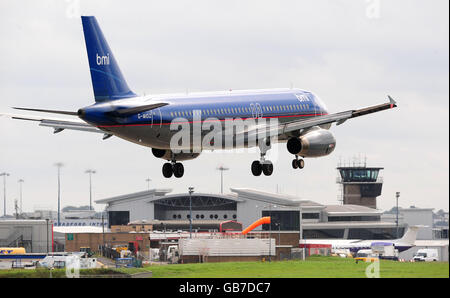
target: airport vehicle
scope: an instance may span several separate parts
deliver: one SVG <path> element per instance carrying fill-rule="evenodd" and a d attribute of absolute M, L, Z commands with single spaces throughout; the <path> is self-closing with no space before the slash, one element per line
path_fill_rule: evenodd
<path fill-rule="evenodd" d="M 94 253 L 92 251 L 90 247 L 80 247 L 80 252 L 84 252 L 86 255 L 86 257 L 92 257 Z"/>
<path fill-rule="evenodd" d="M 362 249 L 371 249 L 374 244 L 381 244 L 380 240 L 363 240 L 329 239 L 305 239 L 300 242 L 303 244 L 327 244 L 331 245 L 333 250 L 338 249 L 349 249 L 353 253 L 355 253 Z M 407 250 L 414 246 L 415 246 L 416 236 L 417 238 L 417 232 L 420 226 L 409 226 L 408 229 L 402 238 L 398 239 L 390 240 L 383 240 L 383 245 L 392 245 L 398 252 L 402 252 Z"/>
<path fill-rule="evenodd" d="M 362 249 L 357 252 L 355 258 L 354 258 L 357 264 L 359 261 L 368 262 L 374 262 L 379 261 L 379 258 L 377 254 L 375 253 L 370 249 Z"/>
<path fill-rule="evenodd" d="M 114 245 L 112 249 L 116 251 L 116 252 L 120 254 L 122 252 L 120 251 L 127 250 L 128 250 L 128 246 L 126 245 Z"/>
<path fill-rule="evenodd" d="M 127 258 L 132 256 L 132 254 L 130 250 L 121 250 L 120 253 L 120 258 Z"/>
<path fill-rule="evenodd" d="M 174 264 L 178 263 L 179 261 L 179 250 L 177 245 L 169 245 L 167 249 L 167 259 L 169 263 Z"/>
<path fill-rule="evenodd" d="M 115 263 L 116 268 L 138 268 L 142 267 L 142 261 L 139 260 L 133 257 L 126 257 L 124 258 L 116 258 Z"/>
<path fill-rule="evenodd" d="M 436 249 L 419 249 L 416 253 L 413 258 L 414 261 L 423 261 L 425 262 L 438 261 L 438 250 Z"/>
<path fill-rule="evenodd" d="M 103 134 L 103 140 L 115 136 L 140 145 L 150 147 L 154 156 L 167 161 L 162 167 L 163 176 L 167 178 L 174 176 L 180 179 L 184 174 L 183 161 L 195 159 L 205 150 L 215 150 L 259 147 L 260 158 L 252 162 L 250 168 L 253 176 L 272 175 L 274 169 L 271 161 L 266 159 L 266 153 L 277 143 L 286 143 L 287 151 L 293 156 L 292 165 L 293 169 L 302 169 L 305 165 L 304 158 L 313 158 L 329 155 L 334 151 L 336 143 L 334 136 L 329 130 L 332 124 L 340 125 L 350 119 L 397 107 L 396 102 L 388 95 L 389 102 L 360 109 L 344 111 L 330 114 L 321 99 L 312 92 L 296 88 L 284 89 L 248 90 L 184 94 L 138 95 L 130 89 L 94 16 L 81 16 L 95 100 L 94 104 L 81 108 L 77 111 L 71 111 L 16 107 L 14 109 L 37 112 L 51 113 L 69 116 L 74 119 L 63 119 L 48 117 L 37 117 L 26 115 L 9 115 L 14 119 L 38 121 L 40 126 L 51 127 L 56 134 L 64 130 L 76 130 Z"/>
<path fill-rule="evenodd" d="M 26 254 L 26 252 L 25 248 L 21 247 L 0 247 L 0 255 L 11 255 L 22 254 Z"/>
<path fill-rule="evenodd" d="M 139 246 L 137 241 L 131 241 L 129 242 L 128 243 L 128 249 L 133 255 L 137 255 L 137 254 L 139 250 Z"/>
<path fill-rule="evenodd" d="M 81 269 L 97 268 L 97 258 L 82 258 L 86 254 L 72 253 L 68 254 L 60 255 L 48 255 L 43 259 L 37 262 L 36 265 L 37 267 L 52 268 L 65 268 L 69 263 Z"/>
<path fill-rule="evenodd" d="M 353 258 L 353 256 L 350 250 L 348 249 L 333 249 L 331 253 L 332 256 L 338 256 L 342 258 Z"/>
<path fill-rule="evenodd" d="M 380 259 L 390 260 L 394 260 L 397 261 L 399 257 L 399 253 L 397 249 L 395 249 L 395 245 L 393 243 L 377 242 L 376 243 L 372 243 L 371 249 L 373 253 L 377 254 Z"/>

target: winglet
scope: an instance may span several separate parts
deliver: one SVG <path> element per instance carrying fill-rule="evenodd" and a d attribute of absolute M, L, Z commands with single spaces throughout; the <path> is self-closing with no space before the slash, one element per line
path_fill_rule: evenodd
<path fill-rule="evenodd" d="M 391 106 L 391 108 L 396 107 L 397 107 L 397 104 L 395 100 L 389 95 L 388 94 L 388 98 L 390 102 Z"/>

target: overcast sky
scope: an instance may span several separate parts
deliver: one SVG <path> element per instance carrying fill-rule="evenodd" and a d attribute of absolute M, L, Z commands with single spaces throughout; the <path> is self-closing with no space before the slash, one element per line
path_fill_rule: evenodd
<path fill-rule="evenodd" d="M 103 141 L 101 135 L 67 130 L 54 136 L 52 129 L 40 127 L 35 123 L 0 117 L 0 173 L 5 171 L 11 174 L 7 179 L 7 212 L 12 213 L 14 199 L 19 198 L 19 179 L 23 179 L 23 209 L 28 212 L 38 208 L 57 208 L 57 170 L 53 163 L 62 162 L 62 205 L 89 205 L 89 182 L 85 170 L 91 168 L 98 172 L 93 177 L 94 200 L 147 189 L 147 177 L 152 178 L 151 187 L 170 188 L 176 193 L 185 192 L 190 185 L 200 192 L 220 193 L 220 174 L 215 168 L 222 164 L 231 168 L 223 175 L 226 192 L 232 187 L 245 187 L 293 195 L 325 204 L 338 204 L 337 163 L 358 156 L 367 157 L 367 165 L 383 167 L 384 187 L 377 204 L 381 210 L 390 209 L 395 203 L 395 191 L 401 191 L 400 207 L 417 206 L 448 210 L 449 202 L 449 83 L 449 29 L 448 0 L 418 1 L 410 0 L 222 1 L 75 1 L 15 1 L 1 0 L 0 5 L 0 112 L 14 112 L 12 106 L 73 110 L 93 103 L 93 94 L 81 23 L 79 15 L 95 15 L 132 90 L 142 95 L 172 92 L 276 88 L 292 86 L 312 91 L 321 97 L 332 113 L 384 103 L 388 94 L 397 100 L 399 108 L 349 120 L 343 125 L 331 129 L 337 140 L 336 150 L 328 157 L 307 160 L 304 170 L 292 170 L 291 157 L 283 144 L 278 145 L 273 176 L 252 177 L 250 163 L 259 157 L 259 153 L 229 154 L 207 153 L 192 161 L 185 162 L 185 176 L 179 180 L 162 178 L 161 168 L 164 161 L 155 158 L 149 149 L 114 137 Z M 3 190 L 0 209 L 3 215 Z M 94 205 L 100 211 L 105 205 Z"/>

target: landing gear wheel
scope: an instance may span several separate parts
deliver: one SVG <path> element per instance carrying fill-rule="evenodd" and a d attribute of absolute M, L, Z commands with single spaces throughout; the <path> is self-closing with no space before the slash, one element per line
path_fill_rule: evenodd
<path fill-rule="evenodd" d="M 256 176 L 260 176 L 262 173 L 263 168 L 260 162 L 258 161 L 254 161 L 251 166 L 251 170 L 253 175 Z"/>
<path fill-rule="evenodd" d="M 295 159 L 292 161 L 292 165 L 293 169 L 303 169 L 305 164 L 303 159 Z"/>
<path fill-rule="evenodd" d="M 173 173 L 173 171 L 172 164 L 170 163 L 165 163 L 162 168 L 162 172 L 164 177 L 167 178 L 168 178 L 172 177 Z"/>
<path fill-rule="evenodd" d="M 273 165 L 270 161 L 266 161 L 266 162 L 262 164 L 262 170 L 265 176 L 269 176 L 272 175 L 273 171 Z"/>
<path fill-rule="evenodd" d="M 177 178 L 181 178 L 183 176 L 184 172 L 184 167 L 182 163 L 175 163 L 173 166 L 173 172 L 175 177 Z"/>

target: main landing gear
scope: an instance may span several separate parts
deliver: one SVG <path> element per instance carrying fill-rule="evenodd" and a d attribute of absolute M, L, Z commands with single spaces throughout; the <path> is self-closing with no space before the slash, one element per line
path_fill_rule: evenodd
<path fill-rule="evenodd" d="M 305 164 L 303 159 L 298 159 L 298 156 L 296 156 L 296 158 L 292 161 L 292 165 L 293 169 L 303 169 Z"/>
<path fill-rule="evenodd" d="M 172 177 L 172 175 L 176 177 L 177 178 L 181 178 L 184 174 L 184 167 L 182 163 L 179 163 L 175 161 L 173 161 L 169 163 L 165 163 L 162 168 L 163 177 L 168 178 Z"/>
<path fill-rule="evenodd" d="M 260 176 L 263 172 L 265 176 L 269 176 L 272 175 L 273 171 L 273 165 L 271 161 L 259 161 L 257 160 L 252 162 L 251 168 L 252 174 L 255 176 Z"/>
<path fill-rule="evenodd" d="M 251 165 L 251 171 L 254 176 L 261 176 L 262 172 L 265 176 L 271 176 L 273 172 L 273 165 L 271 161 L 269 160 L 265 160 L 265 156 L 267 151 L 271 148 L 270 140 L 264 140 L 258 144 L 261 152 L 260 155 L 260 160 L 255 160 Z"/>

